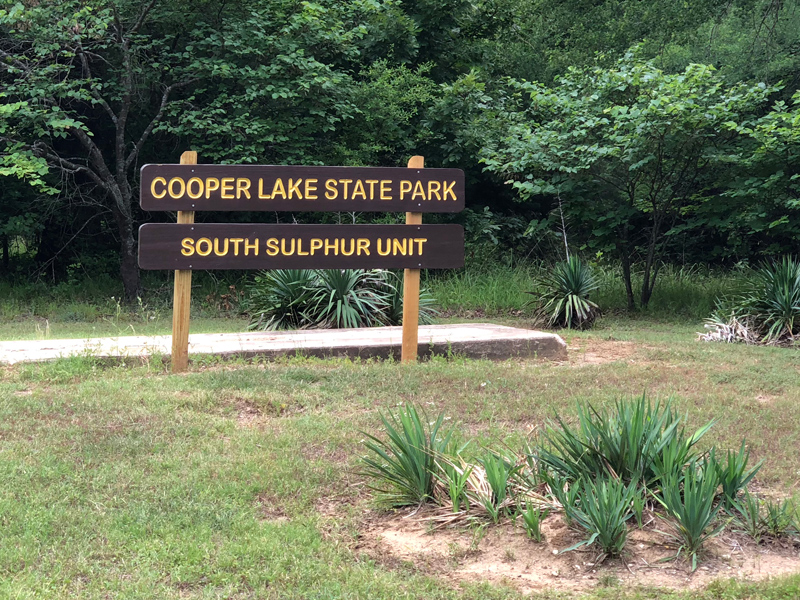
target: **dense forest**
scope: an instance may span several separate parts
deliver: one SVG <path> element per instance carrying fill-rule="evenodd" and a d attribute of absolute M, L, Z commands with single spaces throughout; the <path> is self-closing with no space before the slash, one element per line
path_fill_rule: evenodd
<path fill-rule="evenodd" d="M 522 260 L 562 258 L 566 248 L 621 267 L 630 308 L 647 305 L 660 268 L 666 264 L 702 263 L 727 266 L 797 251 L 800 234 L 800 91 L 800 2 L 793 0 L 473 0 L 229 0 L 185 2 L 181 0 L 0 0 L 0 274 L 11 282 L 43 278 L 50 281 L 108 273 L 118 277 L 127 299 L 136 298 L 143 286 L 136 261 L 138 224 L 171 217 L 139 210 L 138 171 L 145 163 L 176 162 L 184 149 L 198 150 L 201 163 L 233 163 L 403 166 L 411 154 L 422 154 L 430 167 L 459 167 L 467 173 L 467 211 L 453 218 L 465 226 L 472 259 L 497 260 L 511 251 Z M 385 215 L 198 214 L 205 221 L 364 221 Z M 642 274 L 640 286 L 632 284 L 633 269 Z"/>

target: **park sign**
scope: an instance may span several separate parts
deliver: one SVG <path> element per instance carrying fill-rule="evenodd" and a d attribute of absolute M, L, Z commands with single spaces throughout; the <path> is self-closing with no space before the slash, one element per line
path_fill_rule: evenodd
<path fill-rule="evenodd" d="M 458 225 L 375 225 L 175 224 L 144 224 L 140 230 L 140 267 L 144 269 L 206 270 L 223 269 L 326 269 L 349 268 L 369 269 L 378 268 L 458 268 L 464 265 L 464 229 Z"/>
<path fill-rule="evenodd" d="M 196 151 L 183 152 L 180 164 L 147 164 L 141 170 L 140 202 L 143 210 L 177 211 L 177 223 L 149 223 L 139 227 L 139 266 L 144 269 L 175 269 L 171 363 L 173 373 L 187 369 L 192 270 L 222 269 L 352 269 L 403 268 L 402 362 L 416 361 L 418 348 L 419 289 L 421 268 L 456 268 L 464 265 L 464 232 L 460 225 L 422 225 L 422 212 L 454 213 L 464 209 L 464 173 L 457 169 L 424 169 L 424 157 L 412 156 L 406 168 L 231 165 L 198 165 Z M 195 224 L 195 211 L 394 212 L 406 212 L 406 225 Z"/>
<path fill-rule="evenodd" d="M 464 172 L 458 169 L 423 169 L 367 167 L 309 166 L 148 164 L 141 168 L 141 208 L 150 211 L 168 210 L 197 211 L 272 211 L 397 212 L 431 212 L 454 213 L 464 209 Z"/>

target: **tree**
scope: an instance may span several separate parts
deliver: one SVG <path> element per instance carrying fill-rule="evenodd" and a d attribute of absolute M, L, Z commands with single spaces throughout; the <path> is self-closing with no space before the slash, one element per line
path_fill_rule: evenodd
<path fill-rule="evenodd" d="M 747 119 L 776 90 L 763 84 L 727 86 L 711 66 L 691 65 L 679 74 L 667 74 L 630 53 L 612 67 L 572 68 L 551 90 L 537 83 L 511 82 L 518 106 L 507 109 L 504 116 L 509 126 L 509 134 L 495 143 L 484 153 L 488 169 L 513 177 L 512 183 L 524 199 L 543 194 L 556 196 L 563 207 L 567 220 L 591 232 L 586 244 L 601 251 L 614 253 L 621 263 L 629 309 L 636 307 L 632 273 L 634 262 L 641 260 L 643 273 L 638 303 L 644 308 L 649 303 L 668 240 L 685 211 L 703 196 L 735 133 L 731 125 Z"/>
<path fill-rule="evenodd" d="M 113 216 L 120 245 L 120 270 L 126 299 L 135 299 L 140 289 L 136 242 L 138 168 L 142 162 L 174 161 L 179 149 L 191 146 L 200 151 L 201 159 L 229 162 L 319 162 L 329 144 L 325 143 L 339 122 L 356 113 L 348 94 L 351 86 L 347 68 L 359 55 L 359 45 L 369 33 L 369 18 L 383 10 L 381 3 L 332 1 L 317 3 L 282 0 L 211 3 L 117 0 L 19 3 L 14 0 L 0 0 L 0 75 L 4 90 L 0 98 L 0 113 L 5 119 L 0 132 L 0 164 L 7 166 L 43 161 L 83 191 L 81 196 Z"/>

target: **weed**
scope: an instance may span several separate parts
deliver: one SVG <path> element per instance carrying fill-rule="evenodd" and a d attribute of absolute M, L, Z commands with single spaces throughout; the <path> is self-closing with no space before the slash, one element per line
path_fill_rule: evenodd
<path fill-rule="evenodd" d="M 771 501 L 764 502 L 763 526 L 766 533 L 775 538 L 779 538 L 788 536 L 798 532 L 795 527 L 795 508 L 788 498 L 779 503 Z"/>

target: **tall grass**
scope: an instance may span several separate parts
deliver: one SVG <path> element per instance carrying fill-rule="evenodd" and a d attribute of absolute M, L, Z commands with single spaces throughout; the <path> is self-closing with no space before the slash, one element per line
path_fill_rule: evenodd
<path fill-rule="evenodd" d="M 487 316 L 513 314 L 517 311 L 533 316 L 533 307 L 530 303 L 538 298 L 536 281 L 548 272 L 550 265 L 541 262 L 511 267 L 499 264 L 494 267 L 473 268 L 468 265 L 461 271 L 429 277 L 426 283 L 443 311 L 457 315 L 469 315 L 479 309 Z M 712 311 L 718 298 L 740 293 L 753 275 L 749 269 L 713 270 L 703 266 L 687 266 L 679 267 L 667 265 L 662 268 L 649 306 L 640 312 L 653 317 L 667 319 L 682 318 L 698 320 L 705 319 Z M 627 312 L 627 301 L 620 269 L 614 266 L 594 265 L 594 272 L 600 286 L 591 297 L 605 314 Z M 633 282 L 635 291 L 641 284 L 641 277 L 635 272 Z"/>

